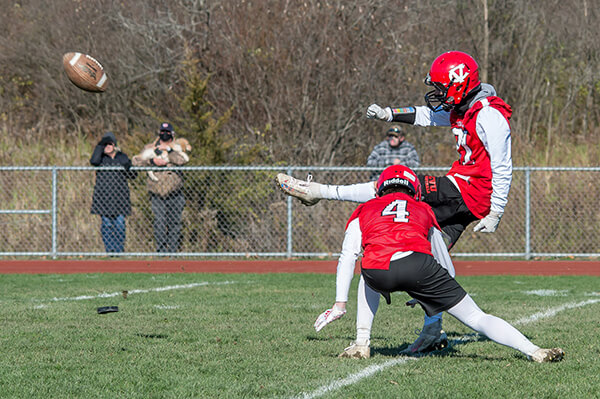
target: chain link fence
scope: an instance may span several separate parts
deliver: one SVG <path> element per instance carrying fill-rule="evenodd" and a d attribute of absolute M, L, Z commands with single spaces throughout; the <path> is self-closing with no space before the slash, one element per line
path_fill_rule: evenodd
<path fill-rule="evenodd" d="M 167 225 L 158 229 L 175 238 L 173 247 L 160 248 L 155 237 L 155 210 L 147 186 L 147 172 L 153 168 L 133 168 L 139 175 L 128 181 L 131 201 L 131 214 L 125 218 L 124 252 L 109 252 L 103 240 L 101 216 L 90 213 L 97 173 L 123 173 L 123 169 L 83 167 L 0 167 L 0 257 L 34 256 L 38 257 L 113 256 L 132 257 L 171 256 L 195 258 L 253 257 L 333 257 L 339 253 L 347 219 L 355 207 L 355 203 L 323 200 L 312 207 L 307 207 L 276 189 L 274 178 L 280 171 L 303 179 L 311 171 L 316 182 L 335 184 L 349 184 L 368 181 L 375 168 L 359 167 L 183 167 L 175 169 L 185 177 L 181 193 L 185 201 L 182 212 L 167 208 Z M 453 250 L 453 256 L 498 258 L 567 257 L 585 257 L 596 258 L 600 256 L 600 188 L 597 184 L 600 168 L 558 168 L 516 167 L 508 204 L 498 231 L 493 234 L 474 233 L 470 225 Z M 418 173 L 444 175 L 448 168 L 417 168 Z M 174 225 L 178 219 L 181 223 L 180 234 Z"/>

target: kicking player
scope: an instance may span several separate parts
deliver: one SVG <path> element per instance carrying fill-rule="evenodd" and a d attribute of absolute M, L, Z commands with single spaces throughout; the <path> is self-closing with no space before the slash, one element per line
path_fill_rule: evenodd
<path fill-rule="evenodd" d="M 384 169 L 377 182 L 377 197 L 358 206 L 348 221 L 337 269 L 336 290 L 336 300 L 334 306 L 321 314 L 315 323 L 317 330 L 328 324 L 327 318 L 334 308 L 345 312 L 349 288 L 353 277 L 354 265 L 362 248 L 364 252 L 361 266 L 361 275 L 367 285 L 387 298 L 390 292 L 405 291 L 418 302 L 429 316 L 446 311 L 470 328 L 498 343 L 516 349 L 533 361 L 540 362 L 560 361 L 565 354 L 561 348 L 543 349 L 534 344 L 515 328 L 504 320 L 482 311 L 465 291 L 438 261 L 446 262 L 450 260 L 445 245 L 432 246 L 432 241 L 441 241 L 441 231 L 431 207 L 421 201 L 421 189 L 419 180 L 412 170 L 402 165 L 394 165 Z M 369 342 L 361 346 L 354 343 L 342 353 L 339 357 L 369 358 Z"/>
<path fill-rule="evenodd" d="M 424 189 L 423 201 L 430 205 L 443 232 L 449 248 L 454 245 L 462 233 L 471 222 L 480 220 L 473 230 L 490 234 L 496 230 L 504 211 L 512 179 L 511 133 L 509 122 L 512 113 L 511 107 L 496 95 L 495 89 L 491 85 L 480 82 L 477 62 L 464 52 L 453 51 L 442 54 L 435 59 L 425 80 L 426 85 L 433 87 L 425 96 L 426 106 L 393 108 L 389 107 L 383 108 L 376 104 L 368 106 L 366 117 L 391 122 L 401 122 L 422 126 L 450 126 L 456 140 L 456 147 L 459 157 L 445 176 L 418 175 Z M 321 199 L 327 199 L 365 202 L 375 196 L 375 187 L 373 182 L 344 186 L 328 185 L 299 180 L 284 174 L 279 174 L 277 178 L 279 186 L 285 193 L 298 198 L 306 205 L 314 205 Z M 431 316 L 425 315 L 424 326 L 418 338 L 406 351 L 413 353 L 426 352 L 444 347 L 448 340 L 442 329 L 441 313 Z M 369 339 L 373 316 L 378 307 L 379 295 L 363 285 L 362 278 L 359 287 L 357 323 L 362 340 Z"/>

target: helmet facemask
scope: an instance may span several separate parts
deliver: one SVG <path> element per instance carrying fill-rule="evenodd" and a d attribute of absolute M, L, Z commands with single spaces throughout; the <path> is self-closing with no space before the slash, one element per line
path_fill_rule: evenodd
<path fill-rule="evenodd" d="M 453 101 L 453 98 L 448 99 L 448 90 L 452 83 L 451 81 L 447 87 L 440 83 L 436 82 L 432 82 L 430 75 L 428 74 L 423 82 L 427 85 L 435 88 L 425 94 L 425 100 L 428 107 L 435 112 L 437 112 L 441 110 L 448 111 L 452 108 L 453 104 L 447 100 Z"/>

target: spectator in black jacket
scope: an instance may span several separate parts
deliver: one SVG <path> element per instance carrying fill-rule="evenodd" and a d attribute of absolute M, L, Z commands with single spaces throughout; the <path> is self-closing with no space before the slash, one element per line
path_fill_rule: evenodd
<path fill-rule="evenodd" d="M 134 179 L 138 172 L 130 170 L 131 162 L 127 155 L 122 152 L 116 147 L 117 143 L 115 135 L 111 132 L 107 132 L 95 148 L 90 160 L 91 164 L 95 166 L 112 167 L 122 166 L 124 170 L 97 170 L 96 175 L 96 183 L 94 189 L 91 213 L 101 215 L 101 233 L 106 252 L 112 253 L 124 251 L 125 233 L 125 217 L 131 214 L 130 192 L 127 179 Z"/>

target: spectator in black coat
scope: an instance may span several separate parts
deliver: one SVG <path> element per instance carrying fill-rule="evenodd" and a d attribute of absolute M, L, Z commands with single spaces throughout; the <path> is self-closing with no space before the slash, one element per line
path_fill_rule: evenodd
<path fill-rule="evenodd" d="M 125 219 L 131 212 L 130 192 L 127 179 L 134 179 L 138 172 L 130 170 L 131 162 L 127 155 L 122 152 L 116 147 L 117 143 L 115 135 L 111 132 L 107 132 L 95 148 L 90 160 L 91 164 L 95 166 L 110 167 L 122 166 L 124 170 L 97 170 L 96 175 L 96 183 L 94 189 L 91 213 L 101 215 L 101 233 L 106 252 L 112 253 L 124 251 L 125 233 L 126 228 Z"/>

